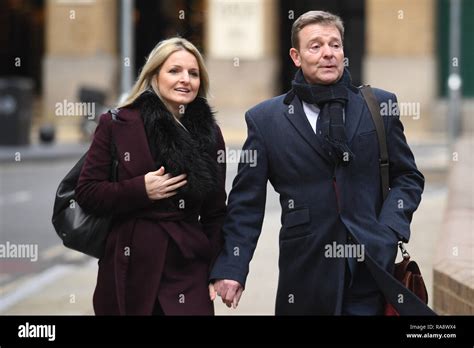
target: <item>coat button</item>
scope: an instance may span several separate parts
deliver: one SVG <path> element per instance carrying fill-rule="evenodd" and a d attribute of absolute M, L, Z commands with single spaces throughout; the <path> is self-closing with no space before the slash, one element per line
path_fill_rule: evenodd
<path fill-rule="evenodd" d="M 352 236 L 350 235 L 348 235 L 348 241 L 352 242 L 353 240 Z"/>

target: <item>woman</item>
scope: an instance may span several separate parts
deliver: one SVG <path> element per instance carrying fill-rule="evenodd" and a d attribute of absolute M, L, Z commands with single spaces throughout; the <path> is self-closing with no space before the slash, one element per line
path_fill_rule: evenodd
<path fill-rule="evenodd" d="M 95 313 L 99 315 L 214 315 L 214 310 L 208 294 L 208 272 L 221 247 L 221 227 L 226 210 L 225 175 L 225 163 L 217 163 L 217 154 L 225 149 L 223 137 L 205 98 L 208 91 L 208 75 L 201 55 L 194 45 L 182 38 L 173 38 L 161 42 L 151 52 L 128 98 L 120 106 L 117 120 L 112 120 L 110 114 L 102 114 L 76 189 L 77 202 L 86 210 L 98 214 L 113 215 L 113 223 L 107 240 L 105 254 L 99 261 L 98 278 L 93 300 Z M 119 159 L 118 182 L 109 182 L 112 140 L 115 145 Z"/>

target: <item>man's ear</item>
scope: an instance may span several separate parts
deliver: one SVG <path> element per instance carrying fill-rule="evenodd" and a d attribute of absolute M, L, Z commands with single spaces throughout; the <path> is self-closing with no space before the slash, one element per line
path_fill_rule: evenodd
<path fill-rule="evenodd" d="M 295 66 L 299 68 L 301 65 L 300 56 L 298 50 L 294 49 L 296 48 L 291 48 L 289 52 L 289 54 L 295 65 Z"/>

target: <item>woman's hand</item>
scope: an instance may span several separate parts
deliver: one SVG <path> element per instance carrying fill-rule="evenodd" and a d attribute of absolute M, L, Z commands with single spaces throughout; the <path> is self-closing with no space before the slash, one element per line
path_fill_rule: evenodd
<path fill-rule="evenodd" d="M 171 174 L 165 174 L 165 170 L 164 167 L 160 167 L 160 169 L 156 171 L 147 173 L 144 178 L 145 180 L 145 185 L 147 194 L 150 200 L 158 200 L 171 197 L 175 195 L 177 189 L 183 186 L 187 183 L 186 179 L 186 174 L 182 174 L 172 178 Z"/>

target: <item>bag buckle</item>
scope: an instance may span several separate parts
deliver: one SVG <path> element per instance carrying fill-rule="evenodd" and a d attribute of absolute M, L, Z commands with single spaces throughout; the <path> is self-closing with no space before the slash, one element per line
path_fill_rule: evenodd
<path fill-rule="evenodd" d="M 404 259 L 409 259 L 410 257 L 410 256 L 407 250 L 405 249 L 404 244 L 401 240 L 400 242 L 399 240 L 398 245 L 401 251 L 402 255 Z"/>

